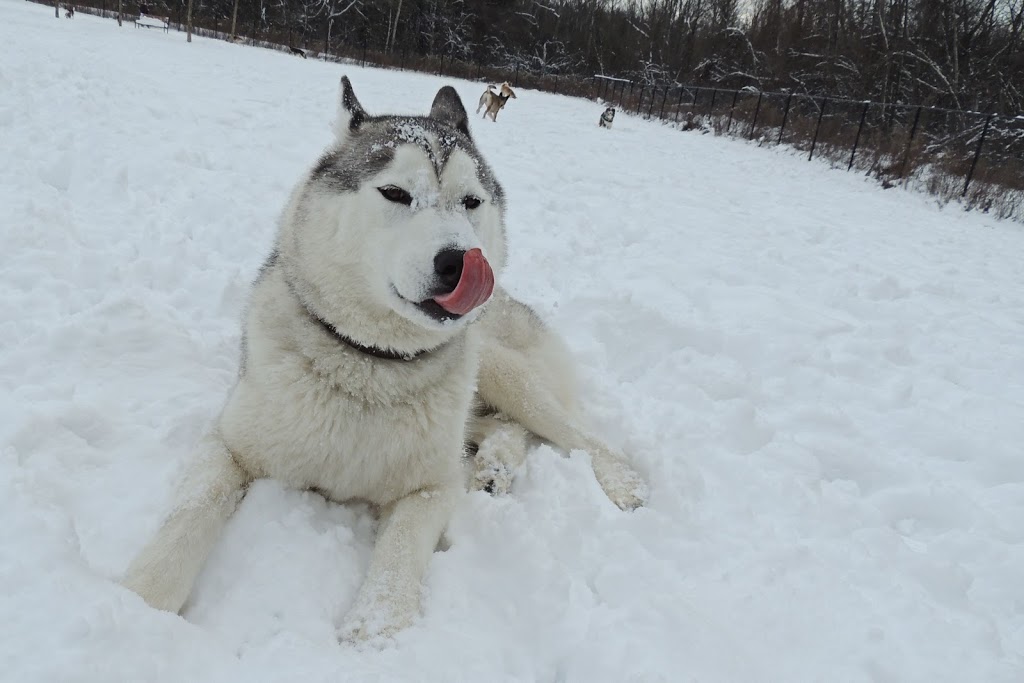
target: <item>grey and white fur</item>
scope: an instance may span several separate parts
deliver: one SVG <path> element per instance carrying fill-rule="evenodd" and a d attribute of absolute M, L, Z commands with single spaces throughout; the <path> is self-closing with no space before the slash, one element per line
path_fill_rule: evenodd
<path fill-rule="evenodd" d="M 615 117 L 616 111 L 614 107 L 607 107 L 600 117 L 598 123 L 599 127 L 602 127 L 611 129 Z"/>
<path fill-rule="evenodd" d="M 390 634 L 409 624 L 418 615 L 423 572 L 468 478 L 477 487 L 504 492 L 525 455 L 529 435 L 536 435 L 562 448 L 589 451 L 596 478 L 612 501 L 625 510 L 642 505 L 646 487 L 622 456 L 582 426 L 568 350 L 535 313 L 493 283 L 506 261 L 505 196 L 469 134 L 466 111 L 453 87 L 441 88 L 427 117 L 371 116 L 360 105 L 347 78 L 342 78 L 336 140 L 295 188 L 281 218 L 275 246 L 255 282 L 244 319 L 242 365 L 223 410 L 191 460 L 169 517 L 130 565 L 122 582 L 154 607 L 178 613 L 209 553 L 252 479 L 270 476 L 292 487 L 317 490 L 333 501 L 368 501 L 380 514 L 372 561 L 351 610 L 342 621 L 338 636 L 352 641 Z"/>

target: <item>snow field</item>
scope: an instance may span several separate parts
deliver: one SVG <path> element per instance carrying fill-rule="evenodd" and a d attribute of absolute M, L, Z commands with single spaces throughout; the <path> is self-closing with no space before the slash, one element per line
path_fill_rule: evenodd
<path fill-rule="evenodd" d="M 454 514 L 447 551 L 435 554 L 427 576 L 422 620 L 382 650 L 336 644 L 333 628 L 354 597 L 373 546 L 369 512 L 264 482 L 254 484 L 200 578 L 183 618 L 151 610 L 115 581 L 167 511 L 176 478 L 235 377 L 240 310 L 290 188 L 329 142 L 339 77 L 346 72 L 368 111 L 425 112 L 443 77 L 330 65 L 236 45 L 132 28 L 83 14 L 57 21 L 47 6 L 0 0 L 0 225 L 4 246 L 0 271 L 0 624 L 0 679 L 14 681 L 909 681 L 1018 681 L 1024 679 L 1024 284 L 1024 237 L 1019 226 L 957 211 L 788 154 L 618 116 L 613 131 L 597 129 L 598 104 L 521 90 L 493 123 L 473 118 L 471 130 L 509 195 L 510 264 L 503 282 L 562 332 L 577 352 L 589 417 L 608 439 L 626 450 L 651 485 L 650 507 L 625 515 L 605 500 L 583 457 L 536 446 L 508 498 L 469 495 Z M 472 116 L 482 85 L 454 81 Z"/>

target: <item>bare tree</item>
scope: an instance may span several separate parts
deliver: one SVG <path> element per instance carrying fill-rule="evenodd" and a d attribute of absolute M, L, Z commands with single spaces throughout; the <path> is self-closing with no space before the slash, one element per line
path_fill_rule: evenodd
<path fill-rule="evenodd" d="M 403 0 L 397 0 L 397 4 L 392 13 L 390 1 L 388 7 L 388 21 L 387 30 L 385 36 L 385 41 L 384 52 L 389 53 L 393 50 L 394 46 L 402 10 Z"/>
<path fill-rule="evenodd" d="M 233 5 L 232 17 L 231 24 L 230 33 L 232 41 L 236 38 L 236 21 L 237 17 L 239 0 L 234 0 Z"/>

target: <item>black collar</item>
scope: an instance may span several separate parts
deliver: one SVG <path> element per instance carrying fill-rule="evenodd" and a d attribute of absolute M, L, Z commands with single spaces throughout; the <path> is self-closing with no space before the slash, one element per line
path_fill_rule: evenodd
<path fill-rule="evenodd" d="M 384 349 L 374 346 L 365 346 L 340 333 L 335 327 L 320 317 L 307 307 L 305 307 L 310 318 L 318 324 L 338 341 L 361 353 L 380 359 L 390 360 L 413 361 L 425 356 L 436 349 L 426 349 L 406 354 L 388 349 Z"/>
<path fill-rule="evenodd" d="M 357 351 L 375 358 L 387 360 L 413 361 L 424 357 L 441 347 L 436 347 L 408 353 L 403 353 L 374 346 L 368 346 L 361 344 L 339 332 L 332 324 L 322 318 L 310 308 L 289 283 L 289 288 L 311 320 L 317 324 L 338 341 Z"/>

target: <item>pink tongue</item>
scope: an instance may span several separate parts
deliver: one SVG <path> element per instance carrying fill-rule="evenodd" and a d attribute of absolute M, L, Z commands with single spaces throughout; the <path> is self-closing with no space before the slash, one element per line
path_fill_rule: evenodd
<path fill-rule="evenodd" d="M 479 248 L 474 248 L 464 254 L 461 278 L 453 292 L 435 297 L 434 301 L 447 311 L 459 315 L 467 313 L 487 301 L 493 292 L 494 284 L 494 276 L 489 264 Z"/>

